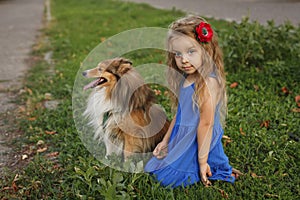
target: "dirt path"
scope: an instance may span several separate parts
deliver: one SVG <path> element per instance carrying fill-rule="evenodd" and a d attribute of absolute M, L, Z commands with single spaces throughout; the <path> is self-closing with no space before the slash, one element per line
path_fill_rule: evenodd
<path fill-rule="evenodd" d="M 0 0 L 0 71 L 0 151 L 0 174 L 2 173 L 5 167 L 12 168 L 17 164 L 21 156 L 16 154 L 16 147 L 12 145 L 14 138 L 21 136 L 15 124 L 15 111 L 18 107 L 17 103 L 20 90 L 21 92 L 23 79 L 26 72 L 29 67 L 27 60 L 29 59 L 29 55 L 38 35 L 39 31 L 42 27 L 42 23 L 44 7 L 44 0 Z"/>

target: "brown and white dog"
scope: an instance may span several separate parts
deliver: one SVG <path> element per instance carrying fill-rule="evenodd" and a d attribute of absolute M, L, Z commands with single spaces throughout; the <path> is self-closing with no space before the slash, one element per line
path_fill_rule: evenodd
<path fill-rule="evenodd" d="M 91 120 L 90 124 L 94 125 L 95 131 L 95 138 L 105 142 L 106 150 L 106 156 L 113 154 L 122 155 L 126 160 L 129 156 L 135 153 L 145 153 L 153 151 L 156 145 L 160 142 L 167 131 L 169 123 L 163 109 L 155 103 L 155 97 L 150 87 L 144 83 L 144 81 L 140 74 L 132 67 L 132 62 L 123 58 L 116 58 L 100 62 L 96 68 L 84 71 L 83 76 L 96 79 L 84 87 L 84 90 L 94 88 L 88 99 L 87 107 L 84 113 Z"/>

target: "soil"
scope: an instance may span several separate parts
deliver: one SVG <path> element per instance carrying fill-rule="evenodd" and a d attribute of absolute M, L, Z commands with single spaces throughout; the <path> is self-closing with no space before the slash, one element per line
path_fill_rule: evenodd
<path fill-rule="evenodd" d="M 18 168 L 22 168 L 29 159 L 25 159 L 22 156 L 22 149 L 24 149 L 22 142 L 22 134 L 18 127 L 18 117 L 22 108 L 24 111 L 20 102 L 20 94 L 23 90 L 23 82 L 26 73 L 30 66 L 30 54 L 33 45 L 36 41 L 39 31 L 43 25 L 42 20 L 43 18 L 45 2 L 37 0 L 0 0 L 0 55 L 0 178 L 4 178 L 4 174 L 7 170 L 12 171 Z"/>

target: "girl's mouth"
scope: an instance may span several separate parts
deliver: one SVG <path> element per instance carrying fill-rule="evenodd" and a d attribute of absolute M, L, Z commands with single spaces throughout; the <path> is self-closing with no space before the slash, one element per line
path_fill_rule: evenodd
<path fill-rule="evenodd" d="M 191 66 L 186 66 L 182 68 L 187 71 L 193 69 L 193 67 Z"/>

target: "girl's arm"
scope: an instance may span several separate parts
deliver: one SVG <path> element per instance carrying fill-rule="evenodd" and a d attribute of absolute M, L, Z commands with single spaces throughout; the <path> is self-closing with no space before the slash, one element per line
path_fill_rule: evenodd
<path fill-rule="evenodd" d="M 207 175 L 210 176 L 212 175 L 210 171 L 209 165 L 207 163 L 208 156 L 210 148 L 210 145 L 212 137 L 212 131 L 214 123 L 214 120 L 215 110 L 218 100 L 218 93 L 219 89 L 218 84 L 216 80 L 212 78 L 209 78 L 207 82 L 205 94 L 205 99 L 203 99 L 201 107 L 200 119 L 197 131 L 198 153 L 198 160 L 200 168 L 200 174 L 202 182 L 206 185 L 211 183 L 207 180 Z"/>
<path fill-rule="evenodd" d="M 167 132 L 164 137 L 162 141 L 157 145 L 153 152 L 153 155 L 159 159 L 160 159 L 164 158 L 167 154 L 168 152 L 168 148 L 167 150 L 168 145 L 172 130 L 174 126 L 176 119 L 176 115 L 175 115 L 171 122 Z"/>
<path fill-rule="evenodd" d="M 176 115 L 175 115 L 172 120 L 169 127 L 167 132 L 163 139 L 163 141 L 167 142 L 168 144 L 171 134 L 171 133 L 173 129 L 176 119 Z"/>

